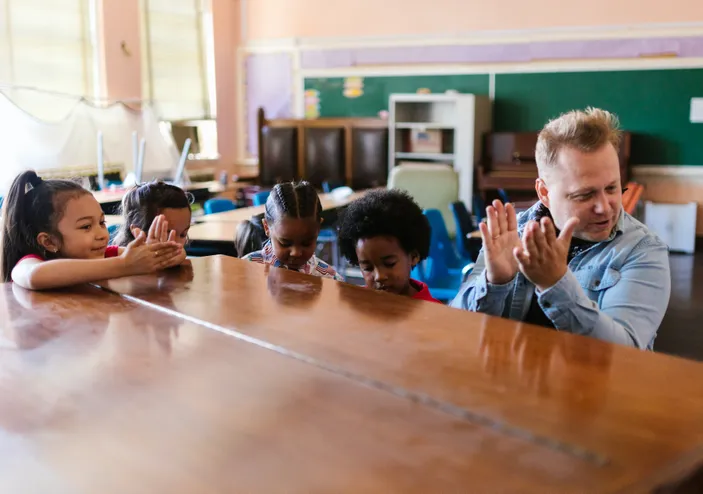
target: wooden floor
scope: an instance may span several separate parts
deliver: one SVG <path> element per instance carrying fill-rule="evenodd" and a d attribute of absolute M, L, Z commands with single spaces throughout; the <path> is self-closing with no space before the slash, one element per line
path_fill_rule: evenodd
<path fill-rule="evenodd" d="M 671 262 L 672 290 L 669 307 L 658 333 L 654 348 L 657 351 L 703 361 L 703 252 L 697 252 L 694 256 L 678 254 L 672 254 L 670 258 Z"/>

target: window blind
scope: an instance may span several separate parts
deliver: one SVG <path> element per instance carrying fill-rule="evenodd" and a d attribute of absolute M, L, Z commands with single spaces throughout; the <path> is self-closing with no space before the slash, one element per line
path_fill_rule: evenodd
<path fill-rule="evenodd" d="M 0 0 L 0 89 L 22 108 L 38 118 L 45 119 L 61 118 L 76 99 L 64 96 L 89 97 L 94 96 L 93 84 L 94 54 L 92 43 L 91 21 L 89 0 Z M 43 91 L 30 91 L 19 87 L 35 88 Z"/>
<path fill-rule="evenodd" d="M 157 114 L 164 120 L 187 120 L 209 118 L 211 114 L 208 92 L 203 22 L 206 2 L 202 0 L 144 0 L 142 29 L 143 57 L 143 68 L 142 72 L 144 97 L 151 100 Z"/>

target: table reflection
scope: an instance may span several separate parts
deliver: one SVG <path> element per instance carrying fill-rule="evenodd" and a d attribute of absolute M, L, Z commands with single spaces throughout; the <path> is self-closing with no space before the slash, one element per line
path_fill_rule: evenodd
<path fill-rule="evenodd" d="M 270 295 L 278 304 L 293 308 L 298 308 L 305 309 L 310 308 L 318 302 L 322 291 L 323 283 L 322 278 L 314 276 L 296 276 L 284 269 L 272 267 L 267 265 L 265 270 L 267 278 L 267 288 Z"/>

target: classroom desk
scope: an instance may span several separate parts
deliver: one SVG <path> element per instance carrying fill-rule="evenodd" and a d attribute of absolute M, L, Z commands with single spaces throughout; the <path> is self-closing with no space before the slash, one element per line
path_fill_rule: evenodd
<path fill-rule="evenodd" d="M 162 277 L 155 291 L 153 276 L 108 281 L 99 285 L 133 300 L 206 324 L 211 330 L 352 381 L 361 386 L 413 402 L 418 408 L 431 410 L 445 419 L 465 424 L 451 434 L 467 432 L 474 438 L 458 440 L 466 449 L 455 453 L 449 445 L 441 456 L 455 466 L 412 461 L 429 484 L 407 483 L 406 491 L 456 491 L 465 479 L 480 492 L 649 492 L 653 486 L 675 481 L 697 468 L 703 470 L 703 364 L 479 314 L 475 314 L 221 256 L 192 259 L 194 277 L 190 282 L 170 273 Z M 431 442 L 440 429 L 424 426 L 403 444 L 410 449 L 397 453 L 406 459 L 416 454 L 414 447 Z M 367 403 L 344 402 L 350 418 L 369 412 L 366 423 L 371 427 L 388 415 Z M 354 467 L 359 482 L 390 471 L 384 460 L 373 473 Z M 326 438 L 337 456 L 347 451 L 338 433 Z M 374 491 L 372 484 L 347 486 L 350 491 Z M 458 477 L 454 467 L 472 474 Z M 281 384 L 279 390 L 289 390 L 289 384 Z M 281 413 L 297 415 L 295 408 Z M 361 454 L 377 455 L 376 449 Z"/>
<path fill-rule="evenodd" d="M 91 191 L 101 205 L 106 214 L 112 214 L 116 213 L 127 190 L 124 189 L 97 191 Z M 227 187 L 216 181 L 208 182 L 196 182 L 186 186 L 186 190 L 192 194 L 197 202 L 201 202 L 216 194 L 226 191 Z"/>
<path fill-rule="evenodd" d="M 367 492 L 560 492 L 647 492 L 703 467 L 703 364 L 457 310 L 220 256 L 192 260 L 192 265 L 160 274 L 99 283 L 113 294 L 90 286 L 52 292 L 29 292 L 11 284 L 0 285 L 0 353 L 0 447 L 6 460 L 0 463 L 0 492 L 39 494 L 50 492 L 92 493 Z"/>
<path fill-rule="evenodd" d="M 202 216 L 203 222 L 239 222 L 250 219 L 251 217 L 265 212 L 264 206 L 251 206 L 253 207 L 239 208 L 234 210 Z M 332 193 L 321 194 L 319 195 L 323 211 L 329 211 L 338 209 L 347 205 L 354 200 L 364 195 L 368 190 L 362 190 L 353 193 L 346 197 L 337 199 Z"/>

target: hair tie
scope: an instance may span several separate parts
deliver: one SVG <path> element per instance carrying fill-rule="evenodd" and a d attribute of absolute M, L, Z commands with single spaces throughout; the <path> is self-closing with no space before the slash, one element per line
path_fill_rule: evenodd
<path fill-rule="evenodd" d="M 43 182 L 42 178 L 37 175 L 34 176 L 29 182 L 33 189 L 34 188 L 35 188 L 42 184 Z"/>

